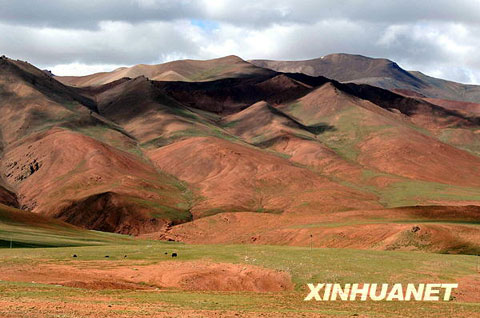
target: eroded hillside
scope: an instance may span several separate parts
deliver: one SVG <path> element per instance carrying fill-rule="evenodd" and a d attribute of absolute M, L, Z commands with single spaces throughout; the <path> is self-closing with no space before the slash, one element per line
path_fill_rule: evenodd
<path fill-rule="evenodd" d="M 3 179 L 0 195 L 1 202 L 89 229 L 190 241 L 205 241 L 205 224 L 211 224 L 219 242 L 252 242 L 302 245 L 312 232 L 305 222 L 332 222 L 332 229 L 314 230 L 318 246 L 373 247 L 384 249 L 421 247 L 435 251 L 473 251 L 480 229 L 462 216 L 480 203 L 480 122 L 473 103 L 454 103 L 399 91 L 389 91 L 363 84 L 343 84 L 327 78 L 264 70 L 234 56 L 210 61 L 184 61 L 152 67 L 141 66 L 78 78 L 55 78 L 27 63 L 3 58 L 0 62 L 0 96 L 2 156 L 0 167 Z M 403 213 L 401 217 L 386 221 L 382 218 L 397 213 L 391 208 L 417 206 L 458 206 L 460 225 L 451 217 L 440 225 L 423 225 L 413 233 L 410 221 L 439 222 L 434 212 L 420 220 L 415 213 Z M 365 235 L 373 237 L 361 246 L 354 245 Z M 344 224 L 347 211 L 352 214 L 353 224 Z M 449 230 L 459 234 L 453 238 L 445 236 Z M 382 220 L 369 223 L 370 218 Z"/>

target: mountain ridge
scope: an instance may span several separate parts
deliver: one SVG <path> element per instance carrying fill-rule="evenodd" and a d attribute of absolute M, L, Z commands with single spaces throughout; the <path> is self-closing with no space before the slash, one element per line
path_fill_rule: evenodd
<path fill-rule="evenodd" d="M 398 89 L 410 90 L 417 93 L 423 94 L 427 97 L 457 100 L 468 102 L 480 102 L 480 86 L 476 85 L 464 84 L 454 82 L 440 79 L 425 75 L 420 72 L 410 71 L 403 70 L 396 62 L 383 58 L 372 58 L 360 55 L 340 53 L 327 55 L 323 57 L 309 60 L 287 61 L 263 60 L 249 60 L 252 64 L 277 71 L 286 72 L 298 72 L 313 76 L 324 76 L 342 82 L 351 82 L 359 84 L 366 84 L 391 90 Z"/>
<path fill-rule="evenodd" d="M 423 205 L 456 206 L 466 213 L 471 205 L 480 205 L 480 125 L 473 104 L 450 103 L 402 91 L 392 91 L 370 85 L 338 81 L 319 76 L 263 70 L 235 57 L 228 57 L 219 61 L 209 61 L 201 71 L 202 79 L 198 81 L 154 80 L 143 74 L 134 78 L 122 76 L 105 84 L 71 87 L 29 64 L 10 65 L 10 60 L 0 65 L 0 132 L 3 148 L 0 160 L 0 170 L 6 183 L 0 190 L 0 200 L 44 216 L 53 217 L 84 228 L 164 239 L 203 240 L 193 228 L 204 219 L 213 220 L 243 213 L 249 217 L 237 216 L 248 227 L 256 220 L 268 220 L 265 231 L 272 237 L 254 238 L 251 242 L 298 244 L 304 230 L 291 225 L 301 226 L 306 220 L 324 220 L 325 215 L 339 221 L 344 211 L 366 211 L 360 219 L 397 212 L 394 208 Z M 432 234 L 432 250 L 440 250 L 443 227 L 463 233 L 456 240 L 467 242 L 480 231 L 449 224 L 427 228 Z M 393 228 L 386 222 L 375 225 L 375 231 L 383 233 L 402 246 L 401 236 L 412 226 L 407 223 Z M 333 227 L 334 241 L 323 241 L 328 247 L 352 243 L 351 238 L 334 236 L 343 226 Z M 188 236 L 172 236 L 177 229 L 187 230 Z M 359 226 L 355 235 L 360 237 L 365 229 Z M 407 243 L 408 249 L 419 242 Z M 222 236 L 226 243 L 233 239 Z M 270 227 L 281 226 L 279 232 Z"/>

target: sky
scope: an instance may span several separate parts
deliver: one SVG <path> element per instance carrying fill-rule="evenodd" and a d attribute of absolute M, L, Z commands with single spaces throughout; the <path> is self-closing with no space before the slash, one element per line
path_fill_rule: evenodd
<path fill-rule="evenodd" d="M 50 70 L 57 75 L 83 75 L 138 64 L 156 64 L 179 59 L 209 59 L 233 54 L 248 59 L 298 60 L 315 58 L 334 53 L 349 53 L 391 59 L 407 70 L 417 70 L 433 76 L 465 83 L 480 84 L 480 0 L 319 0 L 315 1 L 252 0 L 98 0 L 94 1 L 76 0 L 0 0 L 0 53 L 12 58 L 25 60 L 41 68 Z"/>

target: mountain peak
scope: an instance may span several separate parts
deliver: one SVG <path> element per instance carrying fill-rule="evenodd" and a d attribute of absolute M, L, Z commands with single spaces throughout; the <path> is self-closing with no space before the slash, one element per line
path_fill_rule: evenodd
<path fill-rule="evenodd" d="M 253 65 L 235 55 L 231 55 L 209 60 L 194 60 L 190 59 L 174 61 L 156 65 L 140 64 L 125 68 L 119 68 L 111 72 L 105 72 L 82 76 L 77 77 L 73 76 L 57 77 L 61 82 L 68 85 L 80 87 L 101 85 L 109 83 L 124 77 L 134 78 L 143 75 L 151 80 L 160 81 L 208 81 L 226 78 L 233 78 L 251 75 L 252 74 L 272 74 L 273 72 Z"/>
<path fill-rule="evenodd" d="M 321 57 L 320 59 L 325 61 L 329 61 L 337 63 L 343 63 L 353 61 L 359 62 L 378 63 L 395 63 L 390 60 L 385 58 L 375 58 L 362 55 L 358 54 L 340 53 L 333 53 Z"/>
<path fill-rule="evenodd" d="M 219 60 L 233 62 L 246 62 L 245 60 L 236 55 L 230 55 L 222 57 L 212 60 Z"/>

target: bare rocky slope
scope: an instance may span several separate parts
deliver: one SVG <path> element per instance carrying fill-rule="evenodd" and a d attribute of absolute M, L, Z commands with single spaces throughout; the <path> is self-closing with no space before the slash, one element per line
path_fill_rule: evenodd
<path fill-rule="evenodd" d="M 0 62 L 0 104 L 1 170 L 0 202 L 90 229 L 201 243 L 214 234 L 215 241 L 302 245 L 315 233 L 315 245 L 324 246 L 389 249 L 421 249 L 442 252 L 472 253 L 478 249 L 479 235 L 476 206 L 480 205 L 480 122 L 473 103 L 446 101 L 425 93 L 426 81 L 386 60 L 379 61 L 341 55 L 325 57 L 323 62 L 310 65 L 312 72 L 320 72 L 315 67 L 330 62 L 326 77 L 305 75 L 302 67 L 288 69 L 291 73 L 266 70 L 235 57 L 204 61 L 181 61 L 159 66 L 141 66 L 78 78 L 54 77 L 25 62 L 2 58 Z M 392 79 L 423 90 L 415 94 L 407 87 L 395 91 L 358 83 L 367 74 Z M 353 82 L 334 66 L 340 64 L 351 71 Z M 330 80 L 329 76 L 347 83 Z"/>

